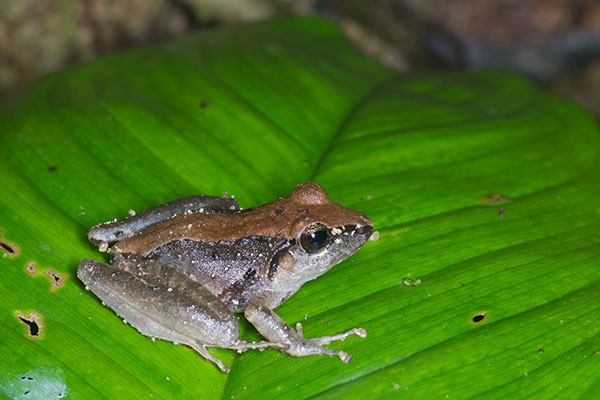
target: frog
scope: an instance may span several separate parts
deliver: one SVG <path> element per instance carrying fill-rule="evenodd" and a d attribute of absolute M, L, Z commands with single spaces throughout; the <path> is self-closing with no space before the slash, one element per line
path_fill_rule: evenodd
<path fill-rule="evenodd" d="M 354 328 L 338 334 L 305 339 L 300 321 L 293 330 L 274 310 L 300 289 L 303 284 L 320 276 L 353 254 L 366 243 L 373 231 L 372 221 L 362 212 L 347 208 L 330 200 L 322 187 L 315 182 L 305 182 L 296 186 L 287 198 L 280 198 L 264 205 L 242 210 L 234 196 L 191 196 L 160 205 L 124 219 L 96 225 L 88 233 L 89 241 L 110 254 L 110 263 L 105 263 L 92 259 L 85 259 L 78 265 L 77 276 L 102 302 L 143 335 L 189 346 L 224 372 L 231 370 L 207 350 L 212 347 L 226 348 L 241 352 L 252 349 L 274 348 L 290 356 L 299 357 L 321 355 L 337 357 L 347 364 L 353 357 L 344 351 L 330 349 L 324 345 L 355 335 L 364 338 L 368 334 L 364 328 Z M 239 325 L 235 313 L 241 313 L 266 340 L 250 342 L 239 339 Z"/>

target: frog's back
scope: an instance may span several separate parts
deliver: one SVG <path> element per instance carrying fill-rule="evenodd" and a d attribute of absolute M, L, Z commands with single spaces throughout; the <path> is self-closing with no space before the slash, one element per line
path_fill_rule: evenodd
<path fill-rule="evenodd" d="M 197 242 L 216 242 L 220 241 L 235 242 L 255 236 L 293 240 L 307 227 L 319 223 L 332 227 L 338 227 L 346 225 L 371 225 L 370 220 L 362 213 L 331 202 L 323 193 L 314 200 L 309 194 L 315 195 L 310 191 L 302 191 L 299 185 L 300 193 L 294 196 L 299 189 L 295 190 L 289 198 L 283 198 L 256 208 L 232 213 L 209 213 L 197 211 L 175 216 L 169 219 L 152 224 L 136 234 L 117 243 L 111 249 L 111 253 L 129 253 L 146 255 L 174 241 L 189 240 Z"/>
<path fill-rule="evenodd" d="M 264 207 L 233 213 L 218 213 L 196 212 L 181 215 L 150 225 L 135 235 L 119 242 L 110 249 L 112 253 L 133 253 L 146 255 L 174 241 L 188 240 L 205 243 L 223 241 L 234 242 L 254 236 L 273 237 L 282 237 L 289 238 L 288 225 L 283 223 L 278 223 L 273 220 L 273 215 Z"/>

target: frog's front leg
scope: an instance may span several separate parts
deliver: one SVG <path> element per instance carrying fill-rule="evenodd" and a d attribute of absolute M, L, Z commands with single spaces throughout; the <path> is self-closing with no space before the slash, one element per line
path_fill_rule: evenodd
<path fill-rule="evenodd" d="M 308 339 L 304 338 L 302 334 L 302 327 L 300 323 L 297 324 L 297 331 L 295 331 L 280 318 L 269 306 L 277 301 L 278 294 L 273 292 L 264 292 L 253 298 L 245 309 L 245 316 L 249 322 L 253 324 L 259 332 L 273 344 L 273 347 L 279 347 L 281 351 L 292 356 L 298 357 L 323 354 L 339 357 L 344 363 L 348 363 L 352 359 L 351 355 L 341 350 L 337 351 L 323 347 L 323 345 L 338 340 L 342 340 L 351 335 L 356 335 L 362 337 L 366 337 L 367 331 L 361 328 L 354 328 L 348 331 L 339 334 Z"/>
<path fill-rule="evenodd" d="M 235 198 L 200 195 L 187 197 L 159 205 L 135 215 L 122 220 L 99 224 L 91 228 L 88 234 L 88 238 L 92 244 L 98 245 L 100 251 L 106 251 L 109 243 L 122 240 L 131 236 L 150 225 L 173 217 L 173 216 L 203 209 L 209 212 L 234 212 L 239 210 L 239 204 Z"/>

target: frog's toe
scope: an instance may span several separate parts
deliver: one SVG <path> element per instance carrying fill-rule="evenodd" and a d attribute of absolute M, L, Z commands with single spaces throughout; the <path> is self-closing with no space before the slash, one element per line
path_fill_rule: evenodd
<path fill-rule="evenodd" d="M 352 355 L 343 351 L 339 350 L 334 350 L 327 348 L 315 343 L 314 339 L 304 339 L 301 343 L 289 345 L 283 351 L 287 354 L 296 357 L 301 357 L 313 355 L 327 355 L 333 357 L 338 357 L 342 362 L 347 363 L 352 359 Z"/>
<path fill-rule="evenodd" d="M 361 328 L 354 328 L 350 331 L 353 331 L 353 335 L 354 334 L 362 338 L 368 337 L 367 336 L 367 332 L 365 329 Z"/>
<path fill-rule="evenodd" d="M 330 356 L 335 357 L 337 356 L 342 362 L 346 364 L 350 362 L 353 358 L 352 355 L 341 350 L 332 350 L 324 347 L 320 347 L 324 350 L 322 354 L 326 354 Z"/>
<path fill-rule="evenodd" d="M 222 361 L 219 359 L 213 356 L 209 353 L 207 349 L 204 345 L 196 344 L 190 344 L 191 347 L 199 353 L 207 360 L 214 363 L 215 364 L 224 372 L 229 373 L 230 369 L 224 365 Z"/>
<path fill-rule="evenodd" d="M 339 357 L 342 362 L 346 364 L 350 362 L 352 359 L 352 355 L 348 353 L 342 351 L 338 351 L 336 355 Z"/>
<path fill-rule="evenodd" d="M 324 336 L 310 339 L 306 339 L 317 345 L 323 345 L 331 343 L 333 341 L 344 341 L 347 337 L 352 335 L 356 335 L 363 338 L 367 336 L 367 331 L 362 328 L 355 328 L 339 334 L 328 336 Z"/>

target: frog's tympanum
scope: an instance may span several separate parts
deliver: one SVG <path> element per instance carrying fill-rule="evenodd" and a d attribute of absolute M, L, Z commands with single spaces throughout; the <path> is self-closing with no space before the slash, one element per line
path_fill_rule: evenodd
<path fill-rule="evenodd" d="M 89 259 L 82 260 L 78 268 L 78 278 L 110 308 L 144 335 L 190 346 L 225 372 L 229 369 L 207 351 L 207 347 L 220 347 L 243 351 L 248 349 L 272 347 L 295 357 L 324 354 L 338 357 L 347 364 L 352 355 L 322 347 L 334 340 L 342 340 L 351 335 L 366 336 L 365 329 L 357 328 L 336 335 L 307 339 L 303 337 L 300 323 L 294 331 L 272 310 L 289 298 L 306 282 L 316 278 L 357 251 L 368 240 L 373 228 L 372 223 L 363 213 L 346 208 L 329 200 L 323 188 L 308 181 L 297 186 L 290 196 L 255 208 L 240 210 L 236 200 L 228 197 L 192 196 L 161 205 L 124 220 L 97 225 L 88 234 L 90 241 L 111 254 L 110 265 Z M 267 341 L 250 343 L 238 339 L 238 323 L 233 312 L 242 312 Z"/>

